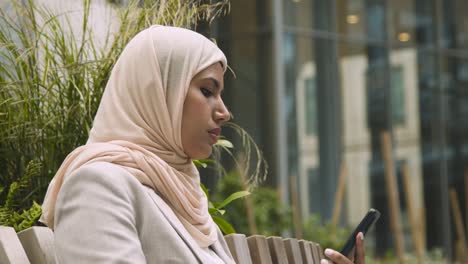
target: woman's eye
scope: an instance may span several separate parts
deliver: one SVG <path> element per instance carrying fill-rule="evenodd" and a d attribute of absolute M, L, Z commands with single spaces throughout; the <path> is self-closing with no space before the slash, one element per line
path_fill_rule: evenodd
<path fill-rule="evenodd" d="M 212 95 L 213 94 L 209 89 L 205 88 L 202 87 L 201 90 L 202 94 L 206 97 L 208 97 Z"/>

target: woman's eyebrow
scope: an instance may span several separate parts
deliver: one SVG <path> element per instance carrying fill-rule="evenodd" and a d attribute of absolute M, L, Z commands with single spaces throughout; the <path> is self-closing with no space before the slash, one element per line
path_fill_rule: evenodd
<path fill-rule="evenodd" d="M 217 90 L 220 90 L 220 85 L 218 80 L 212 77 L 208 77 L 207 79 L 213 82 L 214 85 Z"/>

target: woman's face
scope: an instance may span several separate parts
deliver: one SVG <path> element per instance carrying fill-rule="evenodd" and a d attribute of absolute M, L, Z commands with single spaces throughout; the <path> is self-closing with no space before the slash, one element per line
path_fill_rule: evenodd
<path fill-rule="evenodd" d="M 224 73 L 221 63 L 215 63 L 199 73 L 191 80 L 187 95 L 184 103 L 181 132 L 182 142 L 183 148 L 186 154 L 192 159 L 203 159 L 209 157 L 212 151 L 212 145 L 216 142 L 221 131 L 221 126 L 230 119 L 230 115 L 221 97 L 221 93 L 224 87 L 223 75 Z"/>

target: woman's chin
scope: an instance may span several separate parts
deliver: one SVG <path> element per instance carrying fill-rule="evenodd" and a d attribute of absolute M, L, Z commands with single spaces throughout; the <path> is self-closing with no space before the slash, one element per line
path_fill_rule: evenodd
<path fill-rule="evenodd" d="M 196 153 L 191 154 L 193 155 L 188 155 L 194 160 L 201 160 L 206 159 L 210 157 L 212 153 L 212 146 L 210 146 L 210 147 L 205 150 L 205 148 L 203 151 L 199 151 Z"/>

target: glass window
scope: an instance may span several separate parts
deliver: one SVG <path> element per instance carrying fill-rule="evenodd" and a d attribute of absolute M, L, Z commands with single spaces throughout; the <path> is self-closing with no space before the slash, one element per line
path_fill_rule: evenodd
<path fill-rule="evenodd" d="M 388 198 L 385 185 L 384 166 L 382 155 L 381 136 L 384 131 L 392 133 L 394 138 L 393 145 L 395 152 L 395 163 L 398 167 L 397 160 L 408 160 L 415 191 L 411 195 L 418 209 L 423 205 L 424 195 L 422 188 L 423 184 L 421 169 L 421 153 L 419 137 L 419 126 L 417 54 L 415 48 L 398 48 L 389 53 L 387 48 L 377 45 L 362 45 L 343 42 L 339 44 L 339 57 L 342 95 L 344 131 L 343 140 L 343 158 L 348 167 L 348 182 L 347 191 L 352 194 L 347 197 L 348 218 L 351 223 L 357 223 L 368 207 L 378 207 L 384 214 L 388 214 Z M 381 221 L 376 227 L 376 238 L 377 248 L 383 252 L 385 248 L 393 247 L 391 236 L 386 230 L 390 230 L 389 221 Z M 359 195 L 352 191 L 360 188 Z M 401 191 L 399 196 L 404 197 Z M 400 204 L 405 201 L 400 199 Z M 404 206 L 399 209 L 404 210 Z"/>
<path fill-rule="evenodd" d="M 395 48 L 390 51 L 389 84 L 390 94 L 391 122 L 392 126 L 398 138 L 403 137 L 414 139 L 419 138 L 419 111 L 418 104 L 419 100 L 418 81 L 418 52 L 416 48 L 408 46 Z"/>
<path fill-rule="evenodd" d="M 231 3 L 230 13 L 211 25 L 211 29 L 218 45 L 225 54 L 230 68 L 226 71 L 223 98 L 233 117 L 232 121 L 239 125 L 251 135 L 264 154 L 265 158 L 270 162 L 275 159 L 275 146 L 272 133 L 266 132 L 272 130 L 273 125 L 269 122 L 272 115 L 269 111 L 271 104 L 273 81 L 272 75 L 273 67 L 272 35 L 267 33 L 272 29 L 267 27 L 271 25 L 270 15 L 271 11 L 270 4 L 263 1 L 240 0 Z M 241 142 L 235 140 L 242 140 L 236 135 L 229 134 L 233 131 L 226 128 L 226 137 L 233 141 L 234 146 L 242 146 Z M 274 166 L 270 166 L 270 172 L 265 184 L 275 184 L 277 180 L 274 176 L 276 172 Z M 233 164 L 227 164 L 227 168 L 232 168 Z M 215 177 L 211 177 L 212 181 L 216 181 Z"/>
<path fill-rule="evenodd" d="M 317 103 L 316 105 L 317 95 L 315 78 L 308 78 L 304 80 L 305 91 L 305 95 L 303 99 L 305 107 L 305 118 L 304 122 L 306 123 L 306 136 L 317 136 Z"/>
<path fill-rule="evenodd" d="M 338 33 L 339 33 L 355 37 L 364 38 L 366 37 L 366 27 L 367 22 L 365 0 L 339 0 L 336 2 L 337 8 L 337 29 Z"/>
<path fill-rule="evenodd" d="M 405 98 L 404 75 L 403 66 L 392 66 L 390 72 L 391 80 L 391 98 L 392 120 L 392 124 L 395 126 L 403 126 L 405 123 Z"/>
<path fill-rule="evenodd" d="M 313 10 L 314 0 L 283 0 L 284 16 L 284 21 L 285 25 L 303 28 L 314 28 L 313 21 Z"/>
<path fill-rule="evenodd" d="M 460 185 L 463 181 L 463 174 L 468 168 L 468 95 L 467 89 L 468 85 L 468 59 L 463 59 L 455 57 L 445 57 L 443 60 L 445 61 L 443 71 L 444 76 L 446 76 L 446 83 L 447 87 L 444 91 L 444 95 L 447 99 L 447 138 L 448 150 L 450 182 L 455 185 Z"/>
<path fill-rule="evenodd" d="M 306 218 L 310 210 L 309 199 L 309 195 L 313 193 L 317 193 L 320 186 L 313 182 L 314 179 L 310 174 L 309 168 L 317 168 L 319 159 L 318 146 L 318 136 L 316 132 L 317 114 L 315 83 L 316 71 L 313 42 L 311 37 L 295 35 L 288 33 L 284 35 L 284 54 L 286 74 L 286 92 L 285 103 L 286 117 L 288 129 L 288 166 L 290 175 L 297 175 L 300 196 L 301 198 L 302 213 Z"/>
<path fill-rule="evenodd" d="M 356 0 L 336 0 L 337 16 L 337 27 L 338 33 L 346 35 L 352 38 L 366 38 L 381 41 L 385 40 L 383 32 L 385 32 L 385 10 L 382 1 Z"/>
<path fill-rule="evenodd" d="M 235 35 L 241 33 L 262 31 L 266 26 L 270 25 L 271 21 L 267 18 L 270 17 L 271 9 L 267 6 L 259 5 L 258 1 L 262 3 L 266 1 L 246 0 L 236 0 L 235 3 L 231 3 L 230 7 L 230 11 L 228 15 L 220 18 L 220 21 L 230 23 L 230 33 Z M 221 30 L 220 34 L 224 33 Z"/>
<path fill-rule="evenodd" d="M 340 43 L 338 47 L 338 58 L 341 88 L 341 93 L 343 129 L 342 136 L 343 151 L 342 155 L 344 163 L 347 164 L 348 172 L 346 208 L 348 213 L 347 218 L 351 225 L 359 223 L 362 216 L 367 211 L 370 206 L 370 199 L 369 188 L 364 186 L 369 186 L 369 173 L 368 164 L 371 156 L 370 141 L 370 135 L 368 129 L 368 115 L 366 99 L 366 82 L 369 65 L 367 55 L 366 46 L 362 45 L 345 43 Z M 358 193 L 351 191 L 361 189 Z"/>
<path fill-rule="evenodd" d="M 307 171 L 308 182 L 308 186 L 310 191 L 308 197 L 308 212 L 314 213 L 319 215 L 321 211 L 320 206 L 324 202 L 321 202 L 323 196 L 320 188 L 317 188 L 317 186 L 321 186 L 321 183 L 319 175 L 319 170 L 316 168 L 309 168 Z"/>
<path fill-rule="evenodd" d="M 464 49 L 468 49 L 468 17 L 466 11 L 468 8 L 468 2 L 465 0 L 447 0 L 443 2 L 443 22 L 444 44 L 445 48 Z"/>
<path fill-rule="evenodd" d="M 391 32 L 390 36 L 390 40 L 394 46 L 410 46 L 416 44 L 416 37 L 417 19 L 415 9 L 415 1 L 399 0 L 392 0 L 394 1 L 389 1 L 391 18 L 391 26 L 388 30 Z"/>
<path fill-rule="evenodd" d="M 261 100 L 261 93 L 270 86 L 271 69 L 264 65 L 271 65 L 271 56 L 266 55 L 271 52 L 271 39 L 253 35 L 236 38 L 230 38 L 226 39 L 222 38 L 218 39 L 218 44 L 222 50 L 226 51 L 229 65 L 234 73 L 228 70 L 225 75 L 225 85 L 224 96 L 226 104 L 233 115 L 233 121 L 240 125 L 249 132 L 261 146 L 261 132 L 263 128 L 263 112 Z"/>
<path fill-rule="evenodd" d="M 386 11 L 384 1 L 378 0 L 367 0 L 365 8 L 365 19 L 366 23 L 365 25 L 367 37 L 371 40 L 382 41 L 386 40 L 386 20 L 385 22 L 386 15 Z"/>

